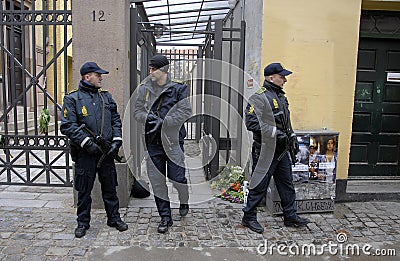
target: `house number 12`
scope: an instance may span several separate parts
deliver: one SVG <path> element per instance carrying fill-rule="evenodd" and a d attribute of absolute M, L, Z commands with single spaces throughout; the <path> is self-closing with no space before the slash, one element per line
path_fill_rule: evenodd
<path fill-rule="evenodd" d="M 96 21 L 96 17 L 98 21 L 105 21 L 105 18 L 103 18 L 105 13 L 104 12 L 103 10 L 99 10 L 96 16 L 96 12 L 97 11 L 93 10 L 93 21 Z"/>

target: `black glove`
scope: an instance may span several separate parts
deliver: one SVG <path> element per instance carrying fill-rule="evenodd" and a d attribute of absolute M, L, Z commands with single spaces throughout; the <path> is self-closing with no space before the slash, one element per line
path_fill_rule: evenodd
<path fill-rule="evenodd" d="M 300 152 L 299 144 L 296 136 L 294 136 L 291 138 L 292 142 L 292 147 L 295 155 L 296 154 L 299 152 Z"/>
<path fill-rule="evenodd" d="M 146 124 L 150 124 L 148 123 L 151 122 L 157 119 L 159 117 L 152 112 L 150 112 L 147 116 L 146 120 Z"/>
<path fill-rule="evenodd" d="M 154 115 L 157 118 L 155 118 L 147 123 L 149 128 L 149 131 L 146 132 L 146 134 L 151 134 L 157 131 L 161 126 L 163 122 L 163 119 Z"/>
<path fill-rule="evenodd" d="M 286 135 L 287 134 L 279 130 L 277 130 L 276 136 L 277 146 L 287 147 L 287 146 L 289 143 L 289 137 Z"/>
<path fill-rule="evenodd" d="M 94 142 L 91 139 L 87 141 L 83 147 L 89 154 L 94 155 L 98 155 L 103 154 L 103 153 L 100 147 Z"/>
<path fill-rule="evenodd" d="M 110 146 L 110 149 L 107 153 L 107 155 L 113 157 L 118 154 L 119 150 L 122 145 L 122 141 L 120 140 L 116 140 L 112 142 Z"/>

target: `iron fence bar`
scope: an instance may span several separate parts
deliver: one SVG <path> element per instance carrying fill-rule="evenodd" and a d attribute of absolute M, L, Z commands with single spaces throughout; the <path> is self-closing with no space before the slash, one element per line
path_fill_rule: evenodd
<path fill-rule="evenodd" d="M 64 52 L 64 95 L 68 93 L 68 80 L 69 76 L 68 71 L 68 51 Z M 55 126 L 55 135 L 58 135 L 59 133 L 58 118 L 59 114 L 58 113 L 54 113 L 55 119 L 54 121 L 56 125 Z M 67 43 L 68 39 L 68 27 L 66 26 L 64 26 L 64 38 L 63 45 L 65 45 Z M 67 10 L 68 6 L 68 1 L 64 1 L 64 10 Z"/>
<path fill-rule="evenodd" d="M 229 63 L 232 65 L 233 63 L 233 42 L 229 40 Z M 228 125 L 227 135 L 227 139 L 230 140 L 229 129 L 231 121 L 230 119 L 231 111 L 231 107 L 229 107 L 228 110 L 227 127 Z M 229 86 L 232 86 L 232 66 L 230 66 L 229 65 L 228 74 L 228 82 Z M 228 149 L 228 146 L 225 150 L 226 152 L 226 157 L 225 162 L 227 165 L 229 161 L 231 148 L 229 147 Z M 228 104 L 232 104 L 232 88 L 228 88 Z M 232 29 L 233 25 L 233 15 L 230 21 L 230 26 Z M 233 35 L 233 31 L 228 31 L 230 36 L 231 39 Z M 221 31 L 224 32 L 224 26 Z M 224 38 L 222 38 L 222 41 L 224 41 Z M 234 107 L 236 107 L 235 104 Z"/>
<path fill-rule="evenodd" d="M 23 108 L 23 112 L 24 118 L 23 116 L 24 124 L 24 133 L 27 134 L 28 134 L 27 105 L 27 100 L 26 95 L 23 95 L 22 100 Z M 21 63 L 23 68 L 27 67 L 26 66 L 25 51 L 25 46 L 23 45 L 21 49 L 22 53 L 22 59 Z M 22 82 L 21 80 L 22 88 L 23 89 L 25 89 L 26 85 L 26 80 L 25 82 L 26 75 L 25 70 L 22 70 L 21 68 L 22 78 Z M 22 43 L 25 43 L 25 26 L 23 25 L 21 25 L 21 39 Z M 21 3 L 21 10 L 23 9 L 25 5 L 24 0 L 22 0 Z"/>
<path fill-rule="evenodd" d="M 53 68 L 54 66 L 54 70 L 53 75 L 54 75 L 53 94 L 55 101 L 55 103 L 53 103 L 54 107 L 54 113 L 55 123 L 57 127 L 57 119 L 58 111 L 57 113 L 58 95 L 58 69 L 57 58 L 54 63 Z M 57 33 L 57 26 L 53 25 L 53 57 L 57 56 L 56 55 L 57 47 L 57 38 L 58 40 Z M 56 7 L 56 0 L 53 0 L 53 11 L 55 11 Z M 64 57 L 65 55 L 65 53 L 67 52 L 63 52 Z M 54 128 L 57 129 L 57 128 L 58 127 Z"/>
<path fill-rule="evenodd" d="M 241 70 L 239 75 L 238 98 L 238 107 L 237 111 L 238 111 L 241 119 L 243 119 L 243 106 L 244 84 L 244 79 L 245 57 L 245 45 L 246 27 L 246 23 L 243 19 L 241 22 L 241 31 L 240 38 L 241 36 L 240 48 L 239 67 Z M 242 147 L 242 127 L 241 121 L 238 121 L 237 126 L 238 133 L 237 136 L 238 140 L 237 145 L 237 151 L 241 151 Z M 240 155 L 237 160 L 238 161 L 238 165 L 242 165 L 242 159 Z"/>
<path fill-rule="evenodd" d="M 3 61 L 1 70 L 4 77 L 3 92 L 3 114 L 0 120 L 4 120 L 6 134 L 2 136 L 8 139 L 13 139 L 13 144 L 0 145 L 5 152 L 5 156 L 0 157 L 0 175 L 7 174 L 6 180 L 0 184 L 17 185 L 36 185 L 71 186 L 68 148 L 68 143 L 63 137 L 64 148 L 58 148 L 50 144 L 44 144 L 32 145 L 28 138 L 35 139 L 35 143 L 41 140 L 37 135 L 37 128 L 35 130 L 36 135 L 29 136 L 28 117 L 29 95 L 32 91 L 35 125 L 37 127 L 37 87 L 43 91 L 46 103 L 51 101 L 55 104 L 56 134 L 58 129 L 58 115 L 57 111 L 62 107 L 57 104 L 59 92 L 56 88 L 52 94 L 48 93 L 46 84 L 42 86 L 38 81 L 42 76 L 45 80 L 48 74 L 47 70 L 54 65 L 54 88 L 58 87 L 60 78 L 58 73 L 62 71 L 57 68 L 57 62 L 64 60 L 64 82 L 68 83 L 68 55 L 66 50 L 73 40 L 68 41 L 68 34 L 67 25 L 71 25 L 70 16 L 72 12 L 63 12 L 57 11 L 57 0 L 53 0 L 53 10 L 40 11 L 36 10 L 37 1 L 31 1 L 31 10 L 25 11 L 26 0 L 19 1 L 17 6 L 16 1 L 10 0 L 7 4 L 10 10 L 4 11 L 5 1 L 0 3 L 0 21 L 1 53 Z M 36 74 L 37 70 L 36 65 L 38 49 L 37 45 L 36 26 L 40 26 L 44 28 L 42 35 L 43 39 L 43 70 Z M 31 163 L 31 154 L 34 149 L 44 151 L 45 157 L 40 157 L 42 165 L 36 167 L 44 171 L 32 179 L 31 170 L 37 166 Z M 52 53 L 54 57 L 48 62 L 46 37 L 48 32 L 47 28 L 49 24 L 53 26 L 54 49 Z M 63 41 L 58 39 L 56 33 L 60 32 L 57 25 L 64 25 L 64 47 L 57 53 L 57 44 Z M 14 110 L 14 135 L 9 135 L 7 114 Z M 28 69 L 29 65 L 25 59 L 28 54 L 27 41 L 31 41 L 28 46 L 32 46 L 31 69 Z M 52 166 L 64 156 L 66 160 L 66 166 Z M 32 183 L 42 175 L 46 171 L 46 182 Z M 18 113 L 17 105 L 22 102 L 23 108 L 23 115 Z M 18 128 L 18 119 L 24 117 L 23 121 L 24 128 Z M 64 184 L 50 184 L 53 177 L 60 181 Z M 12 150 L 22 150 L 15 157 L 11 158 Z M 43 7 L 52 2 L 42 0 Z M 16 90 L 16 83 L 20 84 L 22 91 Z M 60 154 L 49 154 L 53 150 L 59 150 Z M 60 172 L 55 170 L 65 170 L 66 174 L 61 176 Z M 7 64 L 9 65 L 9 74 L 5 73 Z M 64 0 L 64 10 L 68 5 L 67 0 Z M 21 173 L 21 168 L 26 170 L 26 175 Z M 31 78 L 29 83 L 25 82 L 27 77 Z M 9 105 L 6 97 L 10 98 Z M 63 51 L 65 56 L 60 57 Z M 8 48 L 6 40 L 8 38 Z M 18 77 L 22 77 L 21 82 Z M 67 89 L 67 84 L 63 87 Z M 7 84 L 9 89 L 7 94 Z M 21 164 L 24 160 L 26 164 Z"/>
<path fill-rule="evenodd" d="M 198 48 L 197 55 L 198 59 L 197 66 L 197 71 L 196 92 L 196 112 L 198 116 L 196 118 L 196 129 L 195 138 L 197 142 L 199 142 L 201 137 L 201 123 L 203 122 L 202 109 L 202 102 L 201 98 L 203 91 L 203 80 L 202 82 L 203 76 L 203 58 L 202 60 L 203 54 L 203 49 L 200 45 Z"/>
<path fill-rule="evenodd" d="M 31 181 L 32 183 L 36 181 L 37 179 L 41 177 L 45 170 L 46 169 L 43 169 L 33 177 Z"/>
<path fill-rule="evenodd" d="M 72 25 L 72 20 L 68 20 L 72 15 L 72 11 L 55 10 L 55 12 L 42 10 L 38 11 L 34 10 L 35 11 L 28 10 L 19 12 L 19 17 L 23 16 L 24 19 L 14 19 L 18 17 L 13 10 L 4 10 L 0 12 L 0 19 L 4 25 L 23 25 L 21 24 L 28 25 Z M 55 19 L 53 18 L 50 22 L 49 20 L 45 21 L 43 17 L 47 17 L 50 15 L 55 15 Z M 60 15 L 62 15 L 62 20 L 56 18 Z M 32 0 L 32 5 L 34 5 L 33 2 Z M 41 1 L 46 2 L 46 0 Z"/>
<path fill-rule="evenodd" d="M 3 49 L 1 49 L 1 56 L 3 60 L 2 65 L 2 79 L 3 109 L 3 114 L 0 118 L 0 121 L 4 120 L 4 132 L 6 133 L 8 132 L 7 115 L 7 94 L 8 78 L 5 77 L 6 73 L 6 57 L 5 53 Z M 4 31 L 6 27 L 3 23 L 0 23 L 0 27 L 1 31 L 0 33 L 1 41 L 1 46 L 5 46 L 5 36 Z M 0 11 L 3 11 L 3 0 L 0 6 Z M 8 161 L 9 163 L 9 158 Z"/>
<path fill-rule="evenodd" d="M 34 115 L 34 119 L 37 119 L 38 115 L 37 114 L 37 110 L 36 110 L 38 102 L 37 97 L 37 86 L 38 85 L 34 84 L 32 89 L 33 95 L 33 108 L 35 108 L 33 111 Z M 36 46 L 36 26 L 32 26 L 32 50 L 35 54 L 37 53 Z M 32 70 L 31 82 L 32 84 L 32 80 L 34 74 L 35 76 L 37 72 L 36 63 L 37 65 L 37 60 L 36 55 L 33 55 L 32 60 L 33 61 Z M 36 7 L 36 1 L 33 1 L 32 4 L 32 10 L 35 11 Z M 30 88 L 31 86 L 30 84 L 26 89 Z M 36 78 L 39 79 L 39 77 Z M 36 130 L 35 133 L 37 133 Z"/>
<path fill-rule="evenodd" d="M 47 64 L 47 44 L 49 40 L 49 28 L 47 24 L 46 23 L 43 27 L 42 47 L 43 48 L 42 63 L 43 65 Z M 42 88 L 44 92 L 47 92 L 47 69 L 42 71 L 43 73 L 43 79 L 44 79 Z M 48 8 L 48 4 L 47 0 L 42 0 L 42 9 L 47 11 L 49 7 Z M 43 97 L 44 108 L 47 108 L 47 97 Z M 39 135 L 36 129 L 35 131 L 35 135 Z M 35 126 L 37 126 L 37 120 L 35 120 Z M 39 77 L 36 78 L 39 79 Z"/>
<path fill-rule="evenodd" d="M 211 178 L 217 177 L 219 166 L 219 147 L 221 134 L 220 127 L 220 121 L 214 117 L 211 120 L 211 133 L 214 138 L 216 142 L 217 152 L 214 156 L 210 163 Z M 222 20 L 215 22 L 215 29 L 214 52 L 214 59 L 222 61 L 222 35 L 223 37 L 222 26 L 223 28 Z M 214 81 L 212 85 L 211 93 L 213 97 L 221 98 L 221 77 L 220 79 L 222 73 L 220 65 L 216 64 L 212 69 L 212 73 Z M 213 99 L 214 104 L 212 105 L 214 114 L 218 117 L 220 116 L 221 102 L 217 99 Z"/>
<path fill-rule="evenodd" d="M 16 94 L 16 89 L 15 64 L 15 60 L 18 60 L 17 59 L 14 55 L 14 59 L 11 59 L 10 62 L 8 70 L 10 75 L 10 80 L 8 88 L 10 92 L 10 97 L 9 95 L 10 102 L 14 102 L 17 103 L 19 99 L 19 96 L 17 99 Z M 9 36 L 7 38 L 9 45 L 8 45 L 14 54 L 15 52 L 15 44 L 14 46 L 15 40 L 15 29 L 14 25 L 11 25 L 10 28 L 9 32 Z M 14 130 L 18 135 L 17 120 L 17 106 L 13 106 L 14 111 L 13 115 L 14 121 Z M 10 9 L 13 13 L 14 11 L 14 0 L 10 0 Z M 11 73 L 10 71 L 11 68 Z"/>
<path fill-rule="evenodd" d="M 57 57 L 54 57 L 42 70 L 36 77 L 32 76 L 29 72 L 26 73 L 31 77 L 32 77 L 31 82 L 27 87 L 27 89 L 23 91 L 25 93 L 33 86 L 31 85 L 37 86 L 40 88 L 47 97 L 44 97 L 50 99 L 51 101 L 55 103 L 55 101 L 47 92 L 37 81 L 37 79 L 41 77 L 44 71 L 46 71 L 55 60 L 58 56 L 60 56 L 63 51 L 65 51 L 68 46 L 72 43 L 72 39 L 70 39 L 67 44 L 67 46 L 65 46 L 58 52 L 57 53 Z M 8 108 L 6 112 L 8 113 L 14 106 L 15 108 L 15 103 L 12 103 L 10 107 Z M 6 49 L 2 46 L 1 45 L 2 49 L 5 49 L 8 55 L 9 54 L 11 56 L 13 55 Z M 58 104 L 57 103 L 57 107 L 61 110 L 62 106 Z M 3 118 L 0 118 L 0 122 L 3 119 Z M 36 83 L 32 83 L 32 81 L 34 82 Z M 18 98 L 20 98 L 21 94 Z M 5 115 L 1 116 L 3 117 Z"/>

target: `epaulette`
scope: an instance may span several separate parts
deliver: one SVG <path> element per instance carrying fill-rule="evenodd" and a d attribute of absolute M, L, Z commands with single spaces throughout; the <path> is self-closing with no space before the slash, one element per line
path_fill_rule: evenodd
<path fill-rule="evenodd" d="M 173 79 L 172 82 L 179 83 L 180 84 L 184 84 L 184 81 L 179 80 L 177 79 Z"/>
<path fill-rule="evenodd" d="M 265 87 L 261 87 L 260 89 L 256 91 L 257 94 L 261 94 L 265 92 L 266 90 L 266 88 Z"/>
<path fill-rule="evenodd" d="M 99 92 L 107 92 L 109 91 L 101 88 L 100 87 Z"/>
<path fill-rule="evenodd" d="M 77 89 L 79 88 L 76 88 L 67 93 L 69 94 L 73 93 L 79 90 Z"/>

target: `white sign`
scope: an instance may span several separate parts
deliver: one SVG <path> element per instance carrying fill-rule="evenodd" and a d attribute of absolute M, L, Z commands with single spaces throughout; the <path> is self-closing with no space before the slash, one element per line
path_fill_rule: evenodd
<path fill-rule="evenodd" d="M 390 82 L 400 82 L 400 72 L 388 72 L 387 75 L 387 81 Z"/>

